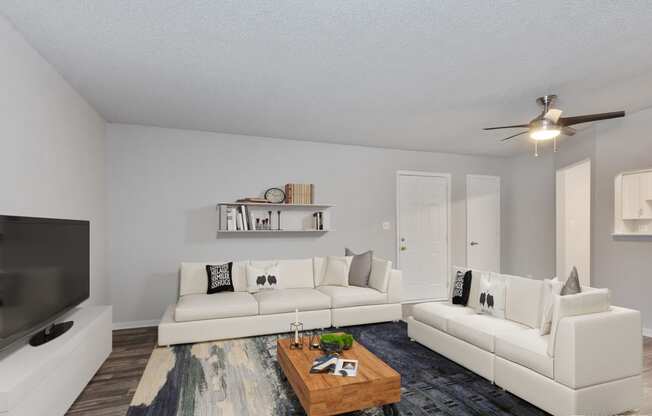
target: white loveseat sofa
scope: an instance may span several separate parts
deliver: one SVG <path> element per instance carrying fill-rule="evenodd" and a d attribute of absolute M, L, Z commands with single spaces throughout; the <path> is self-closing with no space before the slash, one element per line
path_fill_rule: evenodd
<path fill-rule="evenodd" d="M 552 335 L 541 336 L 538 329 L 542 312 L 543 281 L 513 276 L 499 275 L 507 281 L 505 320 L 477 313 L 480 273 L 474 270 L 468 306 L 464 307 L 447 302 L 418 304 L 408 319 L 408 335 L 414 340 L 458 363 L 527 401 L 555 415 L 611 415 L 637 408 L 642 398 L 642 346 L 641 317 L 638 311 L 612 306 L 607 311 L 561 318 L 558 322 L 552 357 L 547 349 Z"/>
<path fill-rule="evenodd" d="M 304 259 L 260 261 L 249 262 L 258 266 L 277 262 L 280 270 L 279 288 L 252 293 L 247 292 L 246 273 L 246 261 L 238 261 L 233 264 L 234 291 L 206 295 L 207 281 L 205 264 L 219 264 L 224 262 L 198 263 L 181 263 L 178 303 L 169 306 L 165 312 L 158 327 L 158 345 L 168 345 L 199 342 L 285 332 L 289 331 L 289 324 L 295 320 L 294 310 L 299 309 L 299 319 L 307 329 L 335 327 L 397 320 L 401 319 L 400 291 L 401 287 L 401 272 L 391 268 L 391 262 L 377 258 L 373 259 L 369 287 L 365 288 L 353 286 L 321 286 L 321 279 L 325 272 L 326 258 L 317 257 Z"/>

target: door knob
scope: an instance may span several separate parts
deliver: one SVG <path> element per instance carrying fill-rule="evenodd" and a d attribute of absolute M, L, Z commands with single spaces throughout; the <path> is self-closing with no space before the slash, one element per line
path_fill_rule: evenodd
<path fill-rule="evenodd" d="M 470 245 L 473 246 L 479 245 L 479 243 L 474 241 L 472 241 L 471 240 Z"/>

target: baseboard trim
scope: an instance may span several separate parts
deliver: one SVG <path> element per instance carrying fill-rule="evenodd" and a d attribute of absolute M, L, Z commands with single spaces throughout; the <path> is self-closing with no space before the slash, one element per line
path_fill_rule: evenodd
<path fill-rule="evenodd" d="M 160 322 L 159 320 L 144 320 L 142 321 L 118 322 L 113 322 L 113 330 L 132 329 L 148 327 L 158 326 Z"/>
<path fill-rule="evenodd" d="M 650 328 L 643 328 L 642 331 L 643 336 L 648 337 L 652 337 L 652 329 Z"/>

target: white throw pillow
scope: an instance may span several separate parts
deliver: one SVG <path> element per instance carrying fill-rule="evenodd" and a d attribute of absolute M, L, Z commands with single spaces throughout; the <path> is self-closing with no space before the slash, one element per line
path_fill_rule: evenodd
<path fill-rule="evenodd" d="M 498 318 L 505 319 L 505 307 L 506 283 L 504 279 L 494 274 L 483 273 L 481 277 L 480 288 L 478 295 L 479 307 L 479 313 L 487 314 Z"/>
<path fill-rule="evenodd" d="M 326 262 L 326 267 L 324 275 L 320 283 L 323 286 L 349 286 L 348 279 L 351 264 L 353 256 L 343 257 L 328 256 Z"/>
<path fill-rule="evenodd" d="M 548 344 L 547 354 L 552 358 L 554 355 L 556 334 L 559 322 L 562 318 L 595 313 L 604 312 L 610 310 L 610 293 L 608 289 L 596 289 L 589 292 L 583 292 L 571 295 L 553 295 L 554 301 L 550 338 Z"/>
<path fill-rule="evenodd" d="M 249 264 L 246 265 L 247 287 L 247 292 L 254 293 L 263 290 L 275 289 L 279 287 L 280 275 L 278 264 L 271 264 L 264 267 L 260 267 Z"/>
<path fill-rule="evenodd" d="M 558 295 L 560 294 L 563 283 L 559 281 L 557 277 L 550 279 L 544 279 L 543 283 L 542 300 L 541 304 L 542 306 L 542 312 L 539 330 L 540 335 L 545 335 L 550 333 L 553 312 L 554 300 L 554 295 Z"/>
<path fill-rule="evenodd" d="M 369 287 L 377 290 L 383 293 L 388 293 L 389 278 L 391 271 L 392 266 L 392 262 L 388 260 L 383 259 L 376 257 L 372 257 L 372 267 L 370 276 L 369 281 Z"/>

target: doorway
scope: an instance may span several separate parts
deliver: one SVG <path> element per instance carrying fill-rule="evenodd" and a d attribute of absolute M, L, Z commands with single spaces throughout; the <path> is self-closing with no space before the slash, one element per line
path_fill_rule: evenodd
<path fill-rule="evenodd" d="M 564 280 L 569 274 L 573 266 L 577 268 L 581 285 L 590 286 L 591 221 L 591 160 L 585 160 L 557 170 L 556 176 L 556 274 L 559 279 Z"/>
<path fill-rule="evenodd" d="M 403 274 L 403 300 L 408 301 L 445 299 L 447 295 L 448 277 L 450 269 L 450 240 L 451 175 L 447 174 L 409 171 L 398 171 L 397 176 L 397 263 Z"/>
<path fill-rule="evenodd" d="M 477 175 L 467 175 L 467 197 L 466 201 L 467 221 L 467 267 L 485 271 L 500 272 L 501 244 L 501 182 L 499 176 Z"/>

